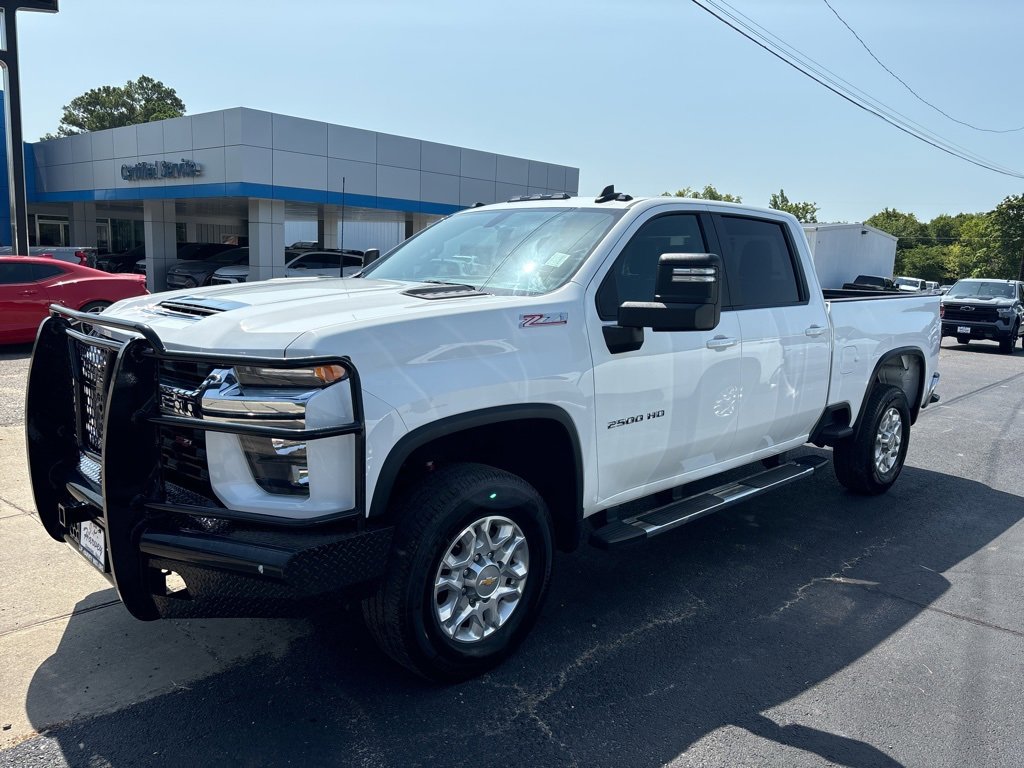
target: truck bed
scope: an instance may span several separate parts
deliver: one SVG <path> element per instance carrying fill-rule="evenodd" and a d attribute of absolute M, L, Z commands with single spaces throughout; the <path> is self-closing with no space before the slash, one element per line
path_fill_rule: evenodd
<path fill-rule="evenodd" d="M 876 363 L 890 352 L 904 350 L 922 350 L 925 357 L 924 381 L 929 382 L 934 371 L 941 339 L 941 322 L 939 318 L 940 295 L 927 293 L 878 294 L 849 297 L 849 291 L 823 290 L 833 330 L 833 362 L 830 380 L 829 405 L 849 402 L 853 420 L 857 417 Z"/>

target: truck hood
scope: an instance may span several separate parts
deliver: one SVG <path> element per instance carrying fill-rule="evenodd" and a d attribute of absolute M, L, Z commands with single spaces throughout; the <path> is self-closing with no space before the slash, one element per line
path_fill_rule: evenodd
<path fill-rule="evenodd" d="M 293 340 L 306 333 L 327 328 L 385 321 L 399 315 L 404 319 L 451 312 L 454 304 L 464 304 L 479 308 L 481 302 L 515 303 L 516 298 L 474 295 L 428 300 L 403 293 L 419 284 L 357 278 L 314 278 L 281 279 L 166 292 L 117 303 L 107 310 L 108 315 L 149 325 L 169 349 L 281 356 Z"/>
<path fill-rule="evenodd" d="M 964 297 L 958 298 L 947 294 L 942 297 L 941 303 L 945 305 L 954 303 L 958 304 L 978 306 L 1010 307 L 1015 303 L 1015 299 L 1007 297 L 999 297 L 983 298 L 975 296 Z"/>

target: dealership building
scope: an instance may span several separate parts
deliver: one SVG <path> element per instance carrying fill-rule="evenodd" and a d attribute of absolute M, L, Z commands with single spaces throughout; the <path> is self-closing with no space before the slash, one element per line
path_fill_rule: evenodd
<path fill-rule="evenodd" d="M 30 243 L 37 245 L 81 245 L 119 252 L 144 243 L 151 290 L 164 289 L 164 276 L 180 242 L 247 242 L 252 273 L 259 280 L 284 274 L 285 246 L 294 240 L 316 240 L 323 248 L 389 248 L 442 216 L 477 203 L 492 203 L 520 195 L 578 193 L 578 168 L 244 108 L 236 108 L 25 144 Z M 0 242 L 10 245 L 10 227 L 0 221 Z M 10 216 L 1 198 L 2 216 Z"/>

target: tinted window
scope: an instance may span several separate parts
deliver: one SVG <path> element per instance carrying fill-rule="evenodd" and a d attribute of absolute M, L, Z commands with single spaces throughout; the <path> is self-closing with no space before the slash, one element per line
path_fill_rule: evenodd
<path fill-rule="evenodd" d="M 37 264 L 38 265 L 33 265 L 33 273 L 35 281 L 45 280 L 60 275 L 65 274 L 66 271 L 58 266 Z"/>
<path fill-rule="evenodd" d="M 36 265 L 28 263 L 8 263 L 0 262 L 0 285 L 6 285 L 33 282 L 37 280 L 35 269 Z"/>
<path fill-rule="evenodd" d="M 716 222 L 722 246 L 727 278 L 733 309 L 787 305 L 801 302 L 801 293 L 792 255 L 782 225 L 776 222 L 720 215 Z"/>
<path fill-rule="evenodd" d="M 291 268 L 310 269 L 322 269 L 339 268 L 341 263 L 341 254 L 337 253 L 330 253 L 315 252 L 304 255 L 291 264 Z"/>
<path fill-rule="evenodd" d="M 617 258 L 612 268 L 604 280 L 597 294 L 597 305 L 599 316 L 603 319 L 615 319 L 620 304 L 627 301 L 654 301 L 657 267 L 661 255 L 667 253 L 706 253 L 707 249 L 701 228 L 696 214 L 668 214 L 656 218 L 644 224 L 630 240 Z"/>

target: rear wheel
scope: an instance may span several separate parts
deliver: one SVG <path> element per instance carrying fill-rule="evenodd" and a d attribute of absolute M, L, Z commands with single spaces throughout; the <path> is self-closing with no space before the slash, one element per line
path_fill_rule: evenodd
<path fill-rule="evenodd" d="M 100 313 L 110 306 L 112 302 L 104 301 L 95 301 L 84 305 L 81 309 L 82 312 L 93 313 Z"/>
<path fill-rule="evenodd" d="M 889 489 L 901 472 L 909 445 L 910 425 L 910 413 L 905 393 L 895 386 L 876 384 L 865 403 L 859 427 L 854 435 L 836 444 L 833 453 L 834 471 L 839 482 L 852 492 L 865 495 L 875 495 L 883 493 Z"/>
<path fill-rule="evenodd" d="M 533 487 L 515 475 L 480 464 L 455 464 L 432 472 L 398 502 L 394 508 L 396 531 L 386 575 L 374 594 L 363 601 L 363 614 L 370 631 L 381 648 L 397 662 L 420 675 L 435 680 L 460 680 L 482 673 L 510 655 L 532 626 L 546 591 L 550 575 L 553 548 L 550 517 L 544 501 Z"/>

